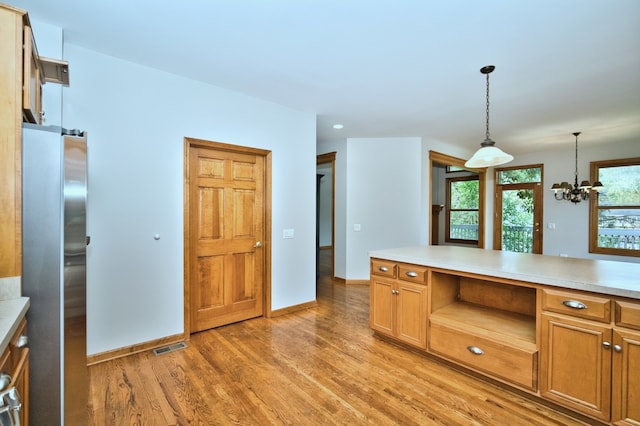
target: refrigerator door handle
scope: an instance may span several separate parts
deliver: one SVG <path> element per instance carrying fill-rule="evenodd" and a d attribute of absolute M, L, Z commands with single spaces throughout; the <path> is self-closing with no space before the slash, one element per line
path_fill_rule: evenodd
<path fill-rule="evenodd" d="M 91 237 L 89 236 L 84 237 L 86 238 L 86 245 L 88 246 L 90 243 Z"/>

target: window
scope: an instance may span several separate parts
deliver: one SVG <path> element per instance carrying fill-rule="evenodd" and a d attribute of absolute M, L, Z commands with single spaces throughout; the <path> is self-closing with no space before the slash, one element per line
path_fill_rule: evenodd
<path fill-rule="evenodd" d="M 589 251 L 593 253 L 640 257 L 640 158 L 591 162 L 591 181 L 601 181 L 604 188 L 595 196 L 590 196 L 590 218 Z"/>
<path fill-rule="evenodd" d="M 452 178 L 446 178 L 447 186 L 447 209 L 446 232 L 445 241 L 448 242 L 472 244 L 478 244 L 479 202 L 479 184 L 478 175 L 464 177 Z"/>

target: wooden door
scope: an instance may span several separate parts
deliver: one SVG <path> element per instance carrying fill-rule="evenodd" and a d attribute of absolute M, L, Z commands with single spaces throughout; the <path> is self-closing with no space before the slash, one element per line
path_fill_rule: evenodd
<path fill-rule="evenodd" d="M 640 424 L 640 373 L 640 333 L 628 331 L 620 329 L 614 329 L 613 338 L 613 363 L 612 422 L 616 424 Z"/>
<path fill-rule="evenodd" d="M 204 146 L 190 146 L 188 156 L 189 177 L 188 182 L 189 241 L 190 331 L 195 332 L 263 315 L 263 300 L 264 260 L 263 245 L 265 230 L 265 157 L 257 153 L 232 151 Z"/>
<path fill-rule="evenodd" d="M 542 334 L 540 377 L 540 392 L 542 396 L 574 410 L 582 412 L 605 421 L 609 421 L 610 415 L 611 387 L 611 345 L 612 329 L 606 325 L 588 321 L 570 319 L 550 314 L 542 314 Z"/>
<path fill-rule="evenodd" d="M 542 218 L 542 187 L 540 183 L 519 183 L 521 184 L 496 185 L 496 210 L 494 228 L 494 249 L 499 250 L 530 253 L 541 254 L 543 233 L 541 224 Z"/>
<path fill-rule="evenodd" d="M 397 323 L 397 337 L 401 340 L 418 347 L 426 349 L 427 303 L 427 286 L 414 284 L 399 281 L 397 285 L 396 301 L 397 305 Z"/>
<path fill-rule="evenodd" d="M 393 321 L 394 309 L 394 282 L 381 279 L 373 275 L 371 282 L 370 299 L 370 327 L 374 330 L 392 336 L 394 327 Z"/>

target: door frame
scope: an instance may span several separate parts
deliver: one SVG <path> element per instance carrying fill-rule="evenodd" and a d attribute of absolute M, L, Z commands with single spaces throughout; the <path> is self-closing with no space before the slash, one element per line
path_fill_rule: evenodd
<path fill-rule="evenodd" d="M 429 152 L 429 206 L 433 206 L 433 163 L 439 163 L 445 165 L 450 165 L 464 168 L 467 170 L 478 174 L 479 186 L 478 215 L 478 243 L 477 248 L 484 248 L 485 238 L 485 213 L 486 181 L 486 168 L 474 169 L 464 167 L 465 160 L 435 151 L 431 150 Z M 427 239 L 428 245 L 432 245 L 432 240 L 433 236 L 432 225 L 434 218 L 433 208 L 429 209 L 429 222 Z"/>
<path fill-rule="evenodd" d="M 493 235 L 493 250 L 502 250 L 502 194 L 503 188 L 507 190 L 529 189 L 533 190 L 534 196 L 534 206 L 533 231 L 534 235 L 532 249 L 533 254 L 543 254 L 544 229 L 543 225 L 544 211 L 544 190 L 543 186 L 544 178 L 544 164 L 534 164 L 532 165 L 525 165 L 497 168 L 494 169 L 494 212 Z M 540 168 L 540 182 L 532 182 L 509 184 L 498 184 L 498 174 L 503 171 L 522 169 L 528 169 L 531 168 Z M 535 252 L 537 247 L 539 253 Z M 536 226 L 536 217 L 538 221 Z"/>
<path fill-rule="evenodd" d="M 331 220 L 331 232 L 332 252 L 330 270 L 331 278 L 333 281 L 335 274 L 334 270 L 335 246 L 335 171 L 336 151 L 317 155 L 317 166 L 323 164 L 331 164 L 331 188 L 332 193 Z"/>
<path fill-rule="evenodd" d="M 272 152 L 267 150 L 193 138 L 184 137 L 184 191 L 183 209 L 184 239 L 184 338 L 188 340 L 191 334 L 190 298 L 190 258 L 191 254 L 190 243 L 190 225 L 189 221 L 190 213 L 190 193 L 189 188 L 190 180 L 189 155 L 192 148 L 199 148 L 212 149 L 234 153 L 250 154 L 264 157 L 265 162 L 264 173 L 264 209 L 263 213 L 264 235 L 262 250 L 264 255 L 263 276 L 263 317 L 270 318 L 272 314 L 271 305 L 272 292 L 271 285 L 271 269 L 272 213 Z"/>

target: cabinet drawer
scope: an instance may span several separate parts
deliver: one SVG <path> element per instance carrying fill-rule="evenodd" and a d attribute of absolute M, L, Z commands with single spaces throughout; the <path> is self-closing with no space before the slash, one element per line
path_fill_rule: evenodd
<path fill-rule="evenodd" d="M 622 301 L 615 301 L 615 323 L 617 326 L 626 327 L 634 329 L 640 330 L 640 304 Z"/>
<path fill-rule="evenodd" d="M 429 350 L 461 363 L 471 368 L 485 372 L 491 375 L 535 391 L 537 387 L 537 350 L 512 347 L 499 342 L 469 334 L 465 332 L 436 323 L 432 321 L 430 327 Z"/>
<path fill-rule="evenodd" d="M 398 264 L 398 279 L 404 280 L 421 284 L 426 284 L 427 272 L 428 268 L 420 266 L 407 264 Z"/>
<path fill-rule="evenodd" d="M 544 289 L 542 291 L 542 309 L 548 311 L 599 321 L 607 323 L 611 321 L 611 302 L 608 298 L 589 295 L 577 292 L 563 291 Z"/>
<path fill-rule="evenodd" d="M 396 278 L 396 272 L 397 270 L 396 263 L 392 261 L 376 259 L 371 259 L 371 268 L 370 273 L 376 275 L 383 276 L 391 278 Z"/>

